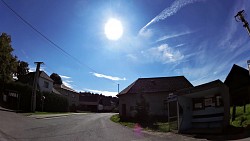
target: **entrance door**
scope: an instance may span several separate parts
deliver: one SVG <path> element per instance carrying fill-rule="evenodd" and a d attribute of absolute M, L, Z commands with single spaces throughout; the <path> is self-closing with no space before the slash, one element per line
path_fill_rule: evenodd
<path fill-rule="evenodd" d="M 122 116 L 125 117 L 126 117 L 126 104 L 122 104 Z"/>

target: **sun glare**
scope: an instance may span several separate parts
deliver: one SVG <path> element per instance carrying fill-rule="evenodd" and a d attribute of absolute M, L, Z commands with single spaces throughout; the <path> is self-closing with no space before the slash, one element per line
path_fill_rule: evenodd
<path fill-rule="evenodd" d="M 105 31 L 106 37 L 110 40 L 117 40 L 122 36 L 123 32 L 123 28 L 121 22 L 119 20 L 112 18 L 110 19 L 109 19 L 105 25 Z"/>

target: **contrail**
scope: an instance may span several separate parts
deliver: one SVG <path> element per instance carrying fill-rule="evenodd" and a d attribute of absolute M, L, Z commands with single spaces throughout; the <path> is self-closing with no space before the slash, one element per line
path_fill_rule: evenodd
<path fill-rule="evenodd" d="M 148 26 L 161 20 L 163 20 L 170 16 L 171 16 L 177 12 L 183 7 L 189 4 L 190 4 L 201 1 L 202 0 L 177 0 L 173 2 L 171 6 L 165 9 L 158 15 L 154 18 L 142 28 L 139 32 L 140 33 L 138 34 L 143 33 Z"/>

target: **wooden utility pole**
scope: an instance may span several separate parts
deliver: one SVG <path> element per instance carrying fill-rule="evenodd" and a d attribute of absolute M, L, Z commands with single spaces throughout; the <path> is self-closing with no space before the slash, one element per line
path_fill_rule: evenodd
<path fill-rule="evenodd" d="M 240 20 L 243 24 L 243 28 L 244 26 L 248 32 L 248 33 L 250 37 L 250 30 L 248 22 L 245 20 L 244 14 L 244 10 L 242 10 L 238 12 L 236 16 L 235 14 L 235 19 L 238 23 Z"/>
<path fill-rule="evenodd" d="M 35 64 L 37 64 L 36 70 L 34 78 L 32 91 L 31 106 L 31 112 L 35 112 L 36 106 L 36 98 L 37 84 L 38 76 L 39 78 L 40 65 L 44 63 L 42 62 L 35 62 Z"/>

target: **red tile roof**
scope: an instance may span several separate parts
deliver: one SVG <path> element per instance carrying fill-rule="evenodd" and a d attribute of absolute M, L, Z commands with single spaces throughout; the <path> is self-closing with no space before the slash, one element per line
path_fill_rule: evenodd
<path fill-rule="evenodd" d="M 175 76 L 171 77 L 165 77 L 147 78 L 140 78 L 138 79 L 126 88 L 120 92 L 117 96 L 130 93 L 130 94 L 141 93 L 145 93 L 164 92 L 174 92 L 177 90 L 183 89 L 186 88 L 193 87 L 193 85 L 183 76 Z"/>

